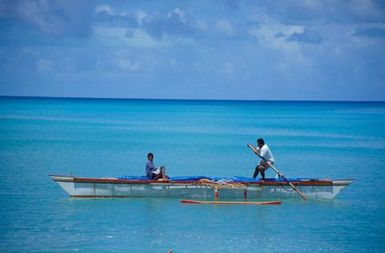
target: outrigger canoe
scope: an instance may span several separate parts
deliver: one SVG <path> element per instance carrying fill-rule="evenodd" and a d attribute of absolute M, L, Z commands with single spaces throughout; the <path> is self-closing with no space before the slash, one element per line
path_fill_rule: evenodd
<path fill-rule="evenodd" d="M 299 195 L 290 187 L 290 184 L 295 185 L 308 199 L 330 199 L 334 198 L 346 187 L 352 182 L 352 179 L 337 180 L 310 178 L 270 178 L 263 181 L 258 179 L 243 177 L 233 177 L 229 178 L 225 177 L 217 178 L 199 176 L 185 177 L 171 177 L 167 180 L 163 181 L 157 180 L 149 180 L 145 177 L 128 176 L 113 178 L 94 178 L 52 175 L 50 177 L 57 183 L 72 197 L 142 197 L 165 198 L 184 198 L 206 200 L 218 199 L 225 200 L 248 200 L 252 201 L 256 200 L 273 199 L 298 198 Z"/>

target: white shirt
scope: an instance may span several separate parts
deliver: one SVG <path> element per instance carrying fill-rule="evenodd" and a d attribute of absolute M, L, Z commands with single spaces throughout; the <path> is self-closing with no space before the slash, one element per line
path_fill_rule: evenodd
<path fill-rule="evenodd" d="M 262 156 L 266 161 L 270 161 L 275 162 L 272 153 L 267 145 L 268 144 L 264 144 L 262 147 L 262 148 L 257 147 L 257 150 L 261 157 Z"/>

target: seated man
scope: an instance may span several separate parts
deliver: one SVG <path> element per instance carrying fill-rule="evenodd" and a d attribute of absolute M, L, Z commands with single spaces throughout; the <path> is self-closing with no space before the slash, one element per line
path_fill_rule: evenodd
<path fill-rule="evenodd" d="M 146 176 L 150 179 L 154 180 L 163 179 L 168 179 L 168 175 L 167 177 L 165 173 L 165 168 L 166 167 L 162 166 L 159 168 L 154 167 L 153 162 L 154 155 L 152 153 L 148 153 L 147 158 L 148 160 L 146 166 Z"/>

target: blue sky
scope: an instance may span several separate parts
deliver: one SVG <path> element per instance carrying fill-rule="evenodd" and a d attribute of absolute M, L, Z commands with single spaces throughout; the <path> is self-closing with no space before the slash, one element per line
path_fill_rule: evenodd
<path fill-rule="evenodd" d="M 280 1 L 219 0 L 171 1 L 48 1 L 44 0 L 0 1 L 0 95 L 79 97 L 208 99 L 298 100 L 385 100 L 385 1 L 294 0 Z"/>

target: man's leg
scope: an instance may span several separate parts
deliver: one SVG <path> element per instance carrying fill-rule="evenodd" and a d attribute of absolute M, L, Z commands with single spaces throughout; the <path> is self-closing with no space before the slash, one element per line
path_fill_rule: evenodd
<path fill-rule="evenodd" d="M 260 166 L 256 166 L 253 176 L 253 178 L 256 178 L 258 175 L 259 171 L 258 167 Z"/>
<path fill-rule="evenodd" d="M 161 178 L 161 173 L 158 174 L 152 173 L 152 175 L 151 179 L 154 180 L 159 180 L 157 179 Z"/>
<path fill-rule="evenodd" d="M 265 171 L 269 168 L 269 164 L 266 163 L 259 166 L 260 173 L 261 171 L 262 180 L 265 180 Z"/>
<path fill-rule="evenodd" d="M 260 173 L 261 171 L 262 180 L 265 180 L 265 169 L 261 169 L 261 170 Z"/>
<path fill-rule="evenodd" d="M 166 174 L 166 169 L 163 165 L 161 168 L 161 178 L 166 179 L 168 179 L 168 176 Z"/>

